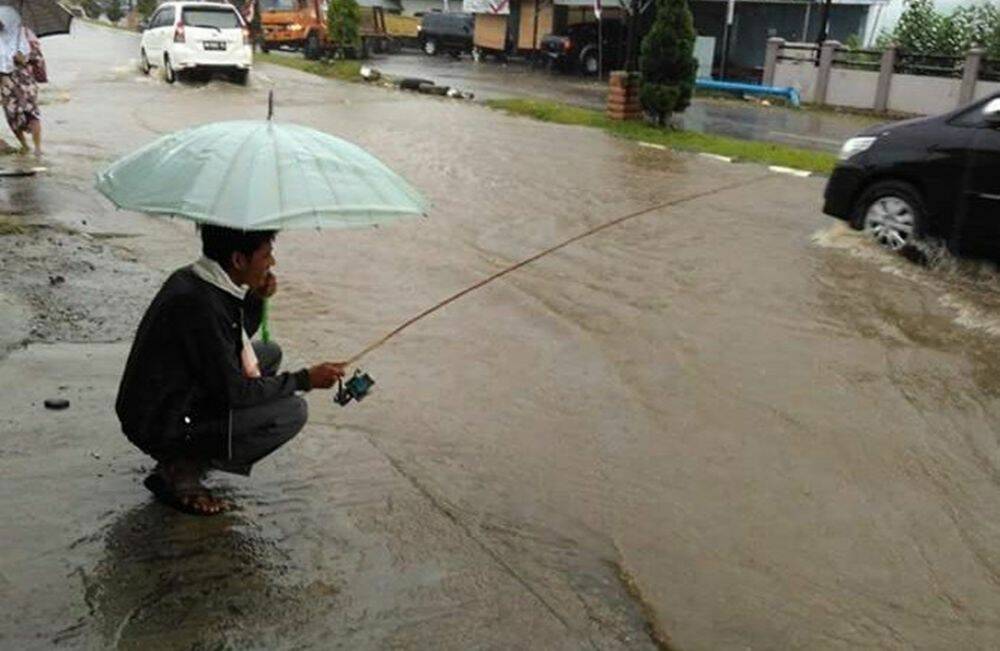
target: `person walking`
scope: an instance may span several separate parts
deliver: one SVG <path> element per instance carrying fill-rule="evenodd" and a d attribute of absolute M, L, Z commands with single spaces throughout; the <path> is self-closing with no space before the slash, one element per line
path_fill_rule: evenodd
<path fill-rule="evenodd" d="M 38 39 L 30 30 L 23 26 L 21 17 L 17 10 L 9 6 L 0 6 L 0 99 L 7 122 L 20 144 L 20 154 L 30 153 L 27 136 L 30 132 L 36 156 L 41 156 L 41 115 L 38 104 L 38 81 L 45 81 L 45 66 Z"/>

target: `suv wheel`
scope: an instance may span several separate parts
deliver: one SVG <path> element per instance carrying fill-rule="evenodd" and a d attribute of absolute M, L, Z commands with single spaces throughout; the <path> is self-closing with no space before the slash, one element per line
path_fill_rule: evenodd
<path fill-rule="evenodd" d="M 433 39 L 427 39 L 423 45 L 423 50 L 426 55 L 431 56 L 437 55 L 438 47 L 436 41 Z"/>
<path fill-rule="evenodd" d="M 242 85 L 246 85 L 248 81 L 249 70 L 245 69 L 237 69 L 230 72 L 230 77 L 235 84 Z"/>
<path fill-rule="evenodd" d="M 164 77 L 165 81 L 169 84 L 173 84 L 176 80 L 177 76 L 175 71 L 172 66 L 169 55 L 164 54 Z"/>
<path fill-rule="evenodd" d="M 140 52 L 140 70 L 143 75 L 148 75 L 151 69 L 151 66 L 148 59 L 145 49 L 143 48 Z"/>
<path fill-rule="evenodd" d="M 597 52 L 592 49 L 588 49 L 583 54 L 581 58 L 581 66 L 584 74 L 591 76 L 596 76 L 598 73 L 600 64 Z"/>
<path fill-rule="evenodd" d="M 308 60 L 319 60 L 321 53 L 321 46 L 319 37 L 316 32 L 311 32 L 308 36 L 304 48 L 304 57 Z"/>
<path fill-rule="evenodd" d="M 908 183 L 897 181 L 883 181 L 874 184 L 864 192 L 858 204 L 855 216 L 854 225 L 861 228 L 881 245 L 894 251 L 902 251 L 924 237 L 926 212 L 923 200 L 918 190 Z"/>

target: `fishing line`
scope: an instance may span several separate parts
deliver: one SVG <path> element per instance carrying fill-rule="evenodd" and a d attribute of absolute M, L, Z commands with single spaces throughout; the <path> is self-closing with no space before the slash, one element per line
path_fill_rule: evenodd
<path fill-rule="evenodd" d="M 750 180 L 723 186 L 668 201 L 630 213 L 603 223 L 509 266 L 474 284 L 452 295 L 411 318 L 381 338 L 375 341 L 346 361 L 345 365 L 352 365 L 369 353 L 377 349 L 410 326 L 458 299 L 486 285 L 491 282 L 562 248 L 611 227 L 652 212 L 702 198 L 710 195 L 748 185 L 768 177 L 762 176 Z"/>

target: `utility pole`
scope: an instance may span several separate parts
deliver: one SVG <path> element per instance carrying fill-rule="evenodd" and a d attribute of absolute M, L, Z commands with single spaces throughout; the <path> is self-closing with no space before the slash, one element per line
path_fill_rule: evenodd
<path fill-rule="evenodd" d="M 634 72 L 638 70 L 638 16 L 640 9 L 641 0 L 629 0 L 629 5 L 627 29 L 627 45 L 626 72 Z"/>
<path fill-rule="evenodd" d="M 828 40 L 829 34 L 828 32 L 832 0 L 824 0 L 821 12 L 819 33 L 818 34 L 817 45 L 822 46 L 825 41 Z"/>
<path fill-rule="evenodd" d="M 735 12 L 735 0 L 728 0 L 726 18 L 724 26 L 719 78 L 721 80 L 725 80 L 730 48 Z"/>

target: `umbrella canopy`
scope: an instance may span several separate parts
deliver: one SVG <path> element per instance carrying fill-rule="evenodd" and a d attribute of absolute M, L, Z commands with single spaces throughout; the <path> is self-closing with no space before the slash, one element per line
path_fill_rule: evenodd
<path fill-rule="evenodd" d="M 341 139 L 305 127 L 266 120 L 214 123 L 167 135 L 121 159 L 97 175 L 96 188 L 121 208 L 149 213 L 179 216 L 199 222 L 246 230 L 366 226 L 405 216 L 425 215 L 426 203 L 416 190 L 366 151 Z"/>
<path fill-rule="evenodd" d="M 69 33 L 73 15 L 55 0 L 1 0 L 0 6 L 11 6 L 21 14 L 23 23 L 27 27 L 39 37 Z"/>

